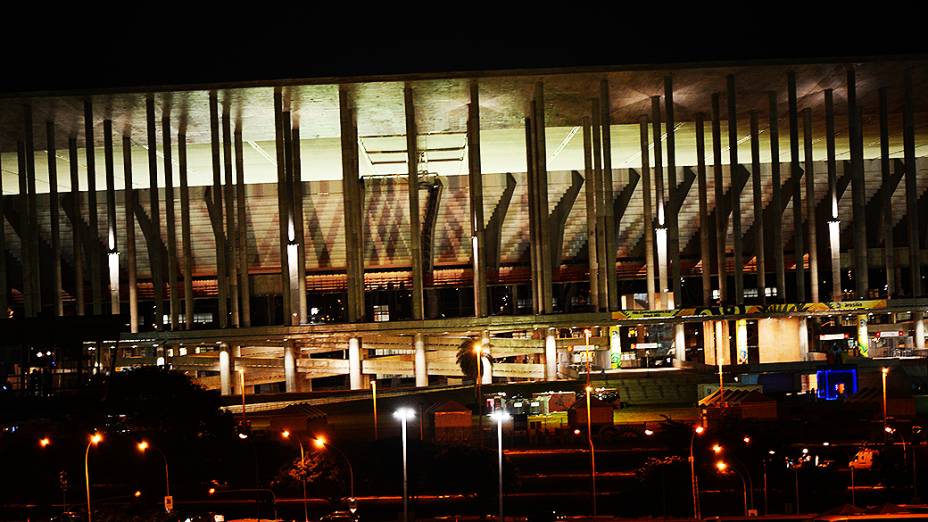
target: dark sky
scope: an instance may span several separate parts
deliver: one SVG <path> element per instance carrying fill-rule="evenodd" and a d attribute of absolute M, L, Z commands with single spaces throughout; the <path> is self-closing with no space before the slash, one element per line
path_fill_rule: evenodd
<path fill-rule="evenodd" d="M 770 18 L 759 15 L 762 4 L 738 3 L 745 19 L 732 23 L 712 12 L 661 11 L 659 2 L 649 11 L 568 11 L 569 4 L 527 3 L 514 4 L 526 12 L 519 16 L 503 16 L 498 8 L 465 4 L 391 4 L 375 12 L 363 3 L 346 3 L 342 11 L 279 10 L 253 3 L 227 4 L 221 13 L 172 10 L 159 3 L 148 8 L 127 7 L 87 21 L 79 13 L 46 21 L 34 14 L 7 20 L 3 41 L 16 42 L 2 54 L 1 93 L 84 90 L 319 77 L 583 66 L 783 60 L 877 56 L 918 55 L 928 51 L 928 44 L 921 31 L 895 19 L 891 25 L 882 25 L 877 18 L 857 16 L 822 18 L 813 12 L 780 11 Z M 32 31 L 33 25 L 47 31 Z"/>

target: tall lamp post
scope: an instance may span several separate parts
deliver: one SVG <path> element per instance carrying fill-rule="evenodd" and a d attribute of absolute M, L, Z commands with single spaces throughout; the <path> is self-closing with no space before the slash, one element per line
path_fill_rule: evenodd
<path fill-rule="evenodd" d="M 404 407 L 394 411 L 394 417 L 401 421 L 402 431 L 402 447 L 403 469 L 403 522 L 409 522 L 408 511 L 408 481 L 407 458 L 407 421 L 415 416 L 413 408 Z"/>
<path fill-rule="evenodd" d="M 887 425 L 887 393 L 886 388 L 887 378 L 889 371 L 889 367 L 884 367 L 881 369 L 882 391 L 882 409 L 884 430 Z"/>
<path fill-rule="evenodd" d="M 502 426 L 503 422 L 511 419 L 511 415 L 505 410 L 497 410 L 490 414 L 491 418 L 495 420 L 497 424 L 498 462 L 498 492 L 499 514 L 498 520 L 502 522 L 504 519 L 504 506 L 503 475 L 503 458 L 502 435 Z"/>
<path fill-rule="evenodd" d="M 591 412 L 591 395 L 593 388 L 590 386 L 586 386 L 586 405 L 587 427 L 587 437 L 590 450 L 591 466 L 592 501 L 592 512 L 594 517 L 597 516 L 597 499 L 596 476 L 595 449 L 592 437 Z"/>
<path fill-rule="evenodd" d="M 171 497 L 170 488 L 169 471 L 168 462 L 165 454 L 160 449 L 152 447 L 147 441 L 143 440 L 136 444 L 139 451 L 144 454 L 148 449 L 152 449 L 158 453 L 163 460 L 165 473 L 165 497 Z M 166 512 L 169 512 L 167 507 L 168 505 L 166 502 L 165 507 Z"/>
<path fill-rule="evenodd" d="M 90 493 L 89 462 L 89 453 L 91 446 L 96 446 L 103 440 L 103 436 L 98 431 L 90 436 L 85 452 L 85 478 L 86 490 L 87 512 L 87 518 L 88 522 L 92 522 L 91 498 Z"/>
<path fill-rule="evenodd" d="M 345 461 L 347 465 L 349 473 L 349 495 L 351 499 L 355 499 L 354 479 L 353 468 L 349 458 L 347 456 L 342 450 L 329 442 L 325 436 L 319 435 L 313 439 L 314 445 L 319 449 L 329 448 L 335 450 Z"/>
<path fill-rule="evenodd" d="M 735 467 L 730 467 L 725 461 L 717 461 L 716 466 L 717 470 L 722 474 L 726 473 L 726 471 L 730 469 L 734 471 L 741 480 L 743 487 L 743 502 L 744 516 L 748 517 L 748 484 L 743 474 Z"/>
<path fill-rule="evenodd" d="M 303 496 L 304 522 L 309 522 L 307 500 L 307 494 L 305 474 L 305 453 L 302 441 L 299 437 L 294 437 L 298 443 L 300 454 L 301 467 L 303 467 L 301 480 L 302 484 Z M 291 435 L 290 431 L 286 429 L 280 433 L 283 439 L 289 440 Z"/>
<path fill-rule="evenodd" d="M 690 465 L 693 508 L 694 518 L 700 519 L 701 515 L 699 507 L 698 494 L 698 486 L 697 477 L 695 472 L 694 455 L 694 444 L 696 436 L 702 434 L 705 430 L 704 426 L 696 426 L 691 436 L 689 456 L 688 460 Z"/>

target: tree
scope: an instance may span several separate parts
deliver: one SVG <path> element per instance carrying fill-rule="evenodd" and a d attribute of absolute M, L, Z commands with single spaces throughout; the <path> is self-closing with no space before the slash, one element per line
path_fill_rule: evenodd
<path fill-rule="evenodd" d="M 456 357 L 456 361 L 464 374 L 468 378 L 476 380 L 477 358 L 474 352 L 474 346 L 482 341 L 478 338 L 468 339 L 461 343 L 458 349 Z M 488 363 L 492 365 L 494 361 L 492 357 L 489 353 L 485 353 L 481 359 L 480 371 L 482 376 L 489 368 L 483 363 L 484 358 Z"/>

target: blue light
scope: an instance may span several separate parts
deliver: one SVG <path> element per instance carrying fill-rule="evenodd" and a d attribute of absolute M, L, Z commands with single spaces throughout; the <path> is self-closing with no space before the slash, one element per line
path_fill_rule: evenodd
<path fill-rule="evenodd" d="M 857 392 L 857 372 L 855 368 L 846 368 L 844 369 L 832 369 L 818 370 L 816 373 L 818 389 L 816 390 L 816 394 L 819 399 L 832 400 L 849 397 Z M 839 392 L 843 384 L 843 393 Z"/>

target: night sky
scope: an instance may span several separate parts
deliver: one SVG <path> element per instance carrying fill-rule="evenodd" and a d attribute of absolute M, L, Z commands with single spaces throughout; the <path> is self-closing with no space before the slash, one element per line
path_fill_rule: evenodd
<path fill-rule="evenodd" d="M 273 5 L 228 3 L 216 12 L 172 8 L 168 5 L 123 5 L 102 13 L 60 13 L 48 21 L 41 12 L 5 18 L 3 41 L 12 43 L 3 54 L 0 93 L 97 90 L 300 78 L 507 69 L 781 60 L 800 61 L 871 56 L 919 55 L 928 52 L 928 42 L 919 28 L 907 25 L 902 16 L 883 24 L 878 13 L 835 12 L 818 14 L 804 6 L 782 4 L 765 16 L 766 4 L 738 3 L 735 13 L 745 18 L 731 24 L 721 13 L 722 6 L 691 12 L 650 3 L 650 10 L 596 8 L 586 12 L 567 4 L 516 4 L 521 16 L 505 15 L 501 4 L 434 3 L 420 6 L 395 3 L 373 8 L 364 3 L 348 3 L 337 9 L 309 4 L 313 10 L 275 10 Z"/>

